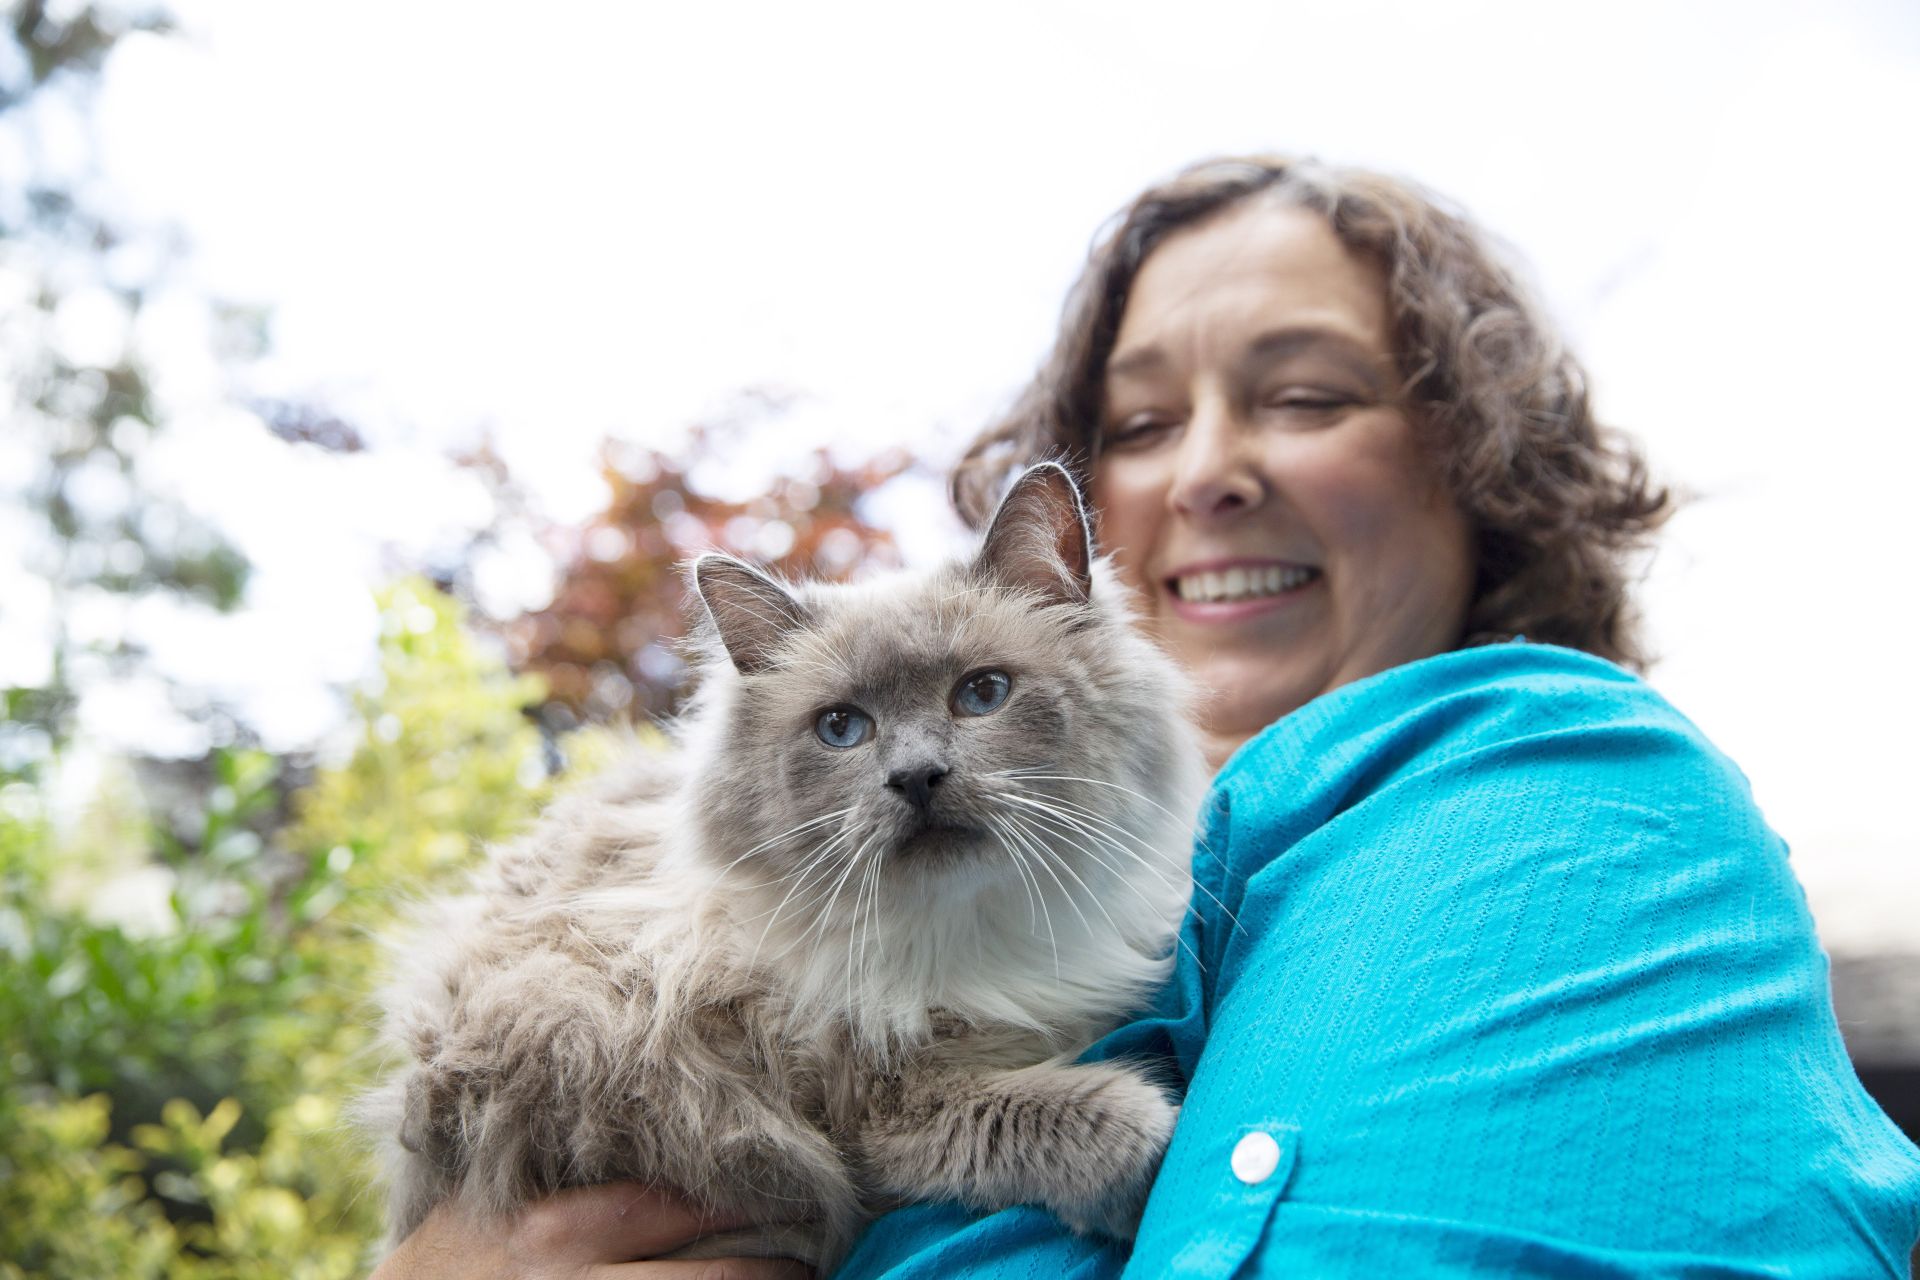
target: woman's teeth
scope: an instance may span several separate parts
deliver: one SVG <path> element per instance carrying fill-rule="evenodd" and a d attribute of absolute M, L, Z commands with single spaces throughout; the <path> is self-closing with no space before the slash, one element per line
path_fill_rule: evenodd
<path fill-rule="evenodd" d="M 1177 594 L 1185 601 L 1214 602 L 1239 600 L 1277 595 L 1304 586 L 1318 571 L 1308 567 L 1271 565 L 1263 567 L 1236 567 L 1220 572 L 1208 572 L 1178 577 L 1173 581 Z"/>

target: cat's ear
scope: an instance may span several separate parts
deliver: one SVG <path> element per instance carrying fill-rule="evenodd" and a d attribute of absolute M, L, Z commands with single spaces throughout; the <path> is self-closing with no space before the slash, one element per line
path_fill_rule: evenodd
<path fill-rule="evenodd" d="M 1084 604 L 1089 598 L 1092 549 L 1089 523 L 1077 484 L 1066 469 L 1054 461 L 1032 465 L 1015 480 L 992 519 L 975 565 L 976 570 L 1014 588 L 1032 591 L 1046 604 Z"/>
<path fill-rule="evenodd" d="M 691 570 L 692 583 L 708 613 L 735 668 L 745 676 L 769 669 L 788 636 L 809 621 L 805 608 L 775 580 L 738 559 L 711 552 L 696 559 Z"/>

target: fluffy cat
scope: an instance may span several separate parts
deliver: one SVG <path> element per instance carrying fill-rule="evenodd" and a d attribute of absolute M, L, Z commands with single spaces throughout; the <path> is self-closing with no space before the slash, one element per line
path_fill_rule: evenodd
<path fill-rule="evenodd" d="M 1109 567 L 1092 559 L 1086 516 L 1067 472 L 1045 463 L 1016 480 L 974 559 L 860 585 L 788 588 L 735 559 L 703 556 L 691 575 L 704 609 L 701 682 L 672 752 L 642 758 L 593 793 L 556 806 L 529 835 L 497 854 L 469 894 L 441 903 L 398 956 L 386 1027 L 407 1062 L 363 1107 L 363 1121 L 384 1140 L 395 1239 L 450 1197 L 472 1214 L 503 1213 L 545 1190 L 624 1178 L 673 1187 L 711 1204 L 789 1224 L 701 1241 L 682 1255 L 781 1254 L 830 1268 L 873 1214 L 905 1200 L 953 1198 L 982 1209 L 1042 1203 L 1076 1229 L 1130 1237 L 1176 1114 L 1158 1087 L 1131 1066 L 1072 1061 L 1164 979 L 1189 889 L 1187 858 L 1205 768 L 1183 712 L 1187 687 L 1173 663 L 1136 633 Z"/>

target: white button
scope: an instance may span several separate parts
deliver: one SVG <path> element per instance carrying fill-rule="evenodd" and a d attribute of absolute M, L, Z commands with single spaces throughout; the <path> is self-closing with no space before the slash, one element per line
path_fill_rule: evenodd
<path fill-rule="evenodd" d="M 1259 1184 L 1271 1176 L 1279 1166 L 1281 1151 L 1278 1142 L 1267 1132 L 1255 1131 L 1245 1135 L 1235 1146 L 1230 1161 L 1232 1171 L 1239 1180 L 1248 1185 Z"/>

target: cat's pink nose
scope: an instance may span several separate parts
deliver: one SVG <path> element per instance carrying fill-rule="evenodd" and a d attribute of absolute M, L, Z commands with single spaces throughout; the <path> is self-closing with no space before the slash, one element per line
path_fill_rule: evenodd
<path fill-rule="evenodd" d="M 930 811 L 933 789 L 950 771 L 941 763 L 923 762 L 889 772 L 886 786 L 901 793 L 916 809 L 924 813 Z"/>

